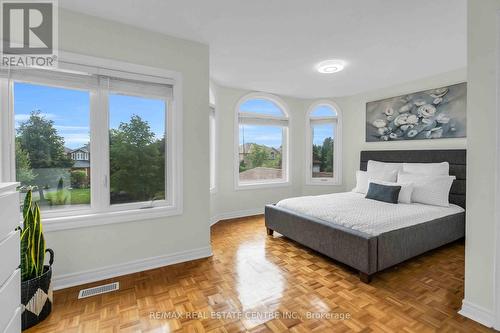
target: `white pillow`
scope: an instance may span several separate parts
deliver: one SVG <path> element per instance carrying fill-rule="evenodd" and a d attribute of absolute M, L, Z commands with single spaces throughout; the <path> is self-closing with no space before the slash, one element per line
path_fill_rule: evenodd
<path fill-rule="evenodd" d="M 396 171 L 396 173 L 403 170 L 403 163 L 390 163 L 382 162 L 371 160 L 369 160 L 367 164 L 367 171 L 370 172 L 389 172 Z"/>
<path fill-rule="evenodd" d="M 368 190 L 369 184 L 372 181 L 383 181 L 394 182 L 397 177 L 397 171 L 387 172 L 377 172 L 359 171 L 359 169 L 356 173 L 356 187 L 351 191 L 366 194 Z"/>
<path fill-rule="evenodd" d="M 449 162 L 443 162 L 441 163 L 403 163 L 402 170 L 403 172 L 410 173 L 426 175 L 449 175 Z"/>
<path fill-rule="evenodd" d="M 401 188 L 400 193 L 399 191 L 398 202 L 401 203 L 407 203 L 407 204 L 411 203 L 411 198 L 413 190 L 413 183 L 407 183 L 380 181 L 374 180 L 376 181 L 372 181 L 369 183 L 375 183 L 383 185 L 392 186 L 400 186 Z"/>
<path fill-rule="evenodd" d="M 452 184 L 456 177 L 454 176 L 433 176 L 400 172 L 398 175 L 398 182 L 405 183 L 413 183 L 414 186 L 411 199 L 412 202 L 421 203 L 431 205 L 449 207 L 449 194 Z"/>

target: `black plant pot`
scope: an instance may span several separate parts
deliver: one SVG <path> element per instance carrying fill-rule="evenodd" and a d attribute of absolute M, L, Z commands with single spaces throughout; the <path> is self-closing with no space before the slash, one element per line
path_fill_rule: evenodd
<path fill-rule="evenodd" d="M 53 293 L 51 283 L 52 270 L 51 268 L 54 258 L 54 253 L 50 248 L 45 251 L 50 253 L 49 265 L 44 265 L 44 271 L 42 275 L 33 279 L 25 281 L 21 283 L 21 302 L 23 306 L 22 319 L 22 329 L 24 330 L 44 320 L 50 313 L 52 309 Z"/>

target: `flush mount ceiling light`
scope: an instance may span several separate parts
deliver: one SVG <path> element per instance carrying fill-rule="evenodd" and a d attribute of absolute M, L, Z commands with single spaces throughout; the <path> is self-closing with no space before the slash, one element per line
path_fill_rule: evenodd
<path fill-rule="evenodd" d="M 345 62 L 344 61 L 335 59 L 330 59 L 332 60 L 326 60 L 321 62 L 316 65 L 316 69 L 319 73 L 326 74 L 330 74 L 342 71 L 343 70 L 345 66 Z"/>

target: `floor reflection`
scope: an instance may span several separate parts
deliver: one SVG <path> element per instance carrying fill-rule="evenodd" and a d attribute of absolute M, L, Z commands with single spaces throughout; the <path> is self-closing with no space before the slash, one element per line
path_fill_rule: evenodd
<path fill-rule="evenodd" d="M 266 259 L 266 255 L 265 240 L 257 242 L 251 242 L 242 244 L 238 249 L 236 259 L 237 288 L 239 299 L 241 303 L 243 312 L 245 311 L 267 303 L 272 303 L 275 308 L 269 308 L 268 311 L 275 311 L 279 305 L 274 302 L 283 296 L 285 281 L 282 271 L 274 264 Z"/>

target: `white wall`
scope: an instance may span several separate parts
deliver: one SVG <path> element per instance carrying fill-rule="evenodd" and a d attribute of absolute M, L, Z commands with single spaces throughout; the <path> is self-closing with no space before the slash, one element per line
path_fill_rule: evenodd
<path fill-rule="evenodd" d="M 482 0 L 480 1 L 468 1 L 468 112 L 467 124 L 468 126 L 467 195 L 466 255 L 465 266 L 465 296 L 462 313 L 484 323 L 493 322 L 495 282 L 494 270 L 495 264 L 495 211 L 498 207 L 498 198 L 495 194 L 496 171 L 498 155 L 495 145 L 498 133 L 497 112 L 497 78 L 496 74 L 499 52 L 497 48 L 498 34 L 497 16 L 500 9 L 500 0 Z"/>
<path fill-rule="evenodd" d="M 400 84 L 395 86 L 380 89 L 343 98 L 336 99 L 344 113 L 343 144 L 343 176 L 346 189 L 350 190 L 355 187 L 355 171 L 359 169 L 360 151 L 364 150 L 429 149 L 462 149 L 466 148 L 466 139 L 450 139 L 403 141 L 379 142 L 365 142 L 365 129 L 366 107 L 367 102 L 419 91 L 467 81 L 466 69 L 462 69 L 455 71 L 444 73 L 431 77 Z"/>
<path fill-rule="evenodd" d="M 71 12 L 61 9 L 59 21 L 60 49 L 64 51 L 106 58 L 182 72 L 184 81 L 183 119 L 184 169 L 184 213 L 180 216 L 87 228 L 50 232 L 46 233 L 47 245 L 55 250 L 56 258 L 54 270 L 56 282 L 64 277 L 77 278 L 79 272 L 99 269 L 112 265 L 159 256 L 167 256 L 184 251 L 203 250 L 200 252 L 209 253 L 209 170 L 198 166 L 209 164 L 208 129 L 208 46 L 142 30 L 121 24 Z"/>

